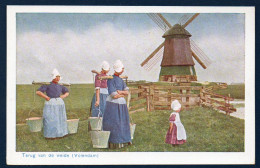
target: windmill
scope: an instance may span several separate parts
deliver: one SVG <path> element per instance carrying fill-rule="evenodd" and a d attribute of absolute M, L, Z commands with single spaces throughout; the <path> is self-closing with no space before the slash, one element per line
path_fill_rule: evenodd
<path fill-rule="evenodd" d="M 189 17 L 185 15 L 179 20 L 179 24 L 171 25 L 161 14 L 157 13 L 158 14 L 148 14 L 149 17 L 165 32 L 162 37 L 165 38 L 164 42 L 157 47 L 140 65 L 147 70 L 151 70 L 155 64 L 161 60 L 161 69 L 159 79 L 160 81 L 179 82 L 186 82 L 197 81 L 196 73 L 194 68 L 195 62 L 194 64 L 193 58 L 205 69 L 210 65 L 211 61 L 201 49 L 196 45 L 194 41 L 190 39 L 191 35 L 185 28 L 187 26 L 200 14 L 197 13 Z"/>

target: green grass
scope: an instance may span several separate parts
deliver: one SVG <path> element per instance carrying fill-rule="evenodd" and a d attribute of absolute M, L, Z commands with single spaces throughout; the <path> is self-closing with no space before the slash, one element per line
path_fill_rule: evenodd
<path fill-rule="evenodd" d="M 211 109 L 198 107 L 191 110 L 180 112 L 182 122 L 187 132 L 187 143 L 174 147 L 164 142 L 166 133 L 168 129 L 168 118 L 171 112 L 167 111 L 139 112 L 131 114 L 132 119 L 136 124 L 136 128 L 132 147 L 131 146 L 120 149 L 98 149 L 92 148 L 90 134 L 87 130 L 87 121 L 80 121 L 79 126 L 78 133 L 69 136 L 62 139 L 54 140 L 45 140 L 42 132 L 36 133 L 31 133 L 26 125 L 17 125 L 17 151 L 38 151 L 36 152 L 45 151 L 49 152 L 54 151 L 64 152 L 62 151 L 82 151 L 107 152 L 116 151 L 139 152 L 158 151 L 156 152 L 170 151 L 189 152 L 187 151 L 198 152 L 240 152 L 244 151 L 244 120 L 239 119 L 223 114 Z"/>
<path fill-rule="evenodd" d="M 92 148 L 90 133 L 87 130 L 87 122 L 86 120 L 89 116 L 89 109 L 94 90 L 93 84 L 88 84 L 84 85 L 72 85 L 70 95 L 65 101 L 68 115 L 68 118 L 75 118 L 75 113 L 80 120 L 79 124 L 78 133 L 69 136 L 62 139 L 54 140 L 45 140 L 43 136 L 43 132 L 34 133 L 30 132 L 27 125 L 16 125 L 16 150 L 19 151 L 38 152 L 43 151 L 49 152 L 53 151 L 57 152 L 70 151 L 100 151 L 104 152 L 119 151 L 125 151 L 132 152 L 136 151 L 140 152 L 153 151 L 180 151 L 184 152 L 189 151 L 197 152 L 201 151 L 210 152 L 240 152 L 244 151 L 244 120 L 228 116 L 211 109 L 199 107 L 187 111 L 183 111 L 180 113 L 182 122 L 186 130 L 188 139 L 186 144 L 174 147 L 164 142 L 166 133 L 169 125 L 168 119 L 171 112 L 167 111 L 139 112 L 131 114 L 133 121 L 137 124 L 133 142 L 133 145 L 122 149 L 98 149 Z M 28 112 L 31 111 L 31 116 L 41 116 L 44 100 L 36 95 L 34 104 L 34 93 L 32 85 L 17 85 L 17 123 L 25 123 L 25 120 L 28 116 Z"/>
<path fill-rule="evenodd" d="M 86 120 L 88 116 L 86 115 L 89 113 L 92 97 L 94 93 L 94 88 L 93 84 L 78 84 L 76 85 L 72 85 L 70 88 L 70 95 L 66 98 L 64 99 L 66 106 L 67 114 L 68 118 L 80 118 L 80 120 Z M 29 117 L 36 116 L 42 116 L 42 113 L 44 105 L 44 99 L 36 95 L 34 90 L 34 86 L 32 85 L 17 85 L 17 97 L 16 122 L 19 123 L 25 123 L 25 119 Z M 35 86 L 36 91 L 39 87 L 40 86 Z"/>
<path fill-rule="evenodd" d="M 241 85 L 228 85 L 227 89 L 223 89 L 215 91 L 213 92 L 215 93 L 227 96 L 230 94 L 230 97 L 237 99 L 245 99 L 245 85 L 243 84 L 239 84 Z"/>

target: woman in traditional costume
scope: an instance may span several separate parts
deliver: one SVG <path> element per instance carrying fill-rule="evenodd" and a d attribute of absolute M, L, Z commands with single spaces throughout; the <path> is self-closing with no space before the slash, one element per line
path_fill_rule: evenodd
<path fill-rule="evenodd" d="M 60 74 L 55 68 L 52 73 L 52 80 L 49 85 L 42 85 L 36 92 L 37 95 L 44 98 L 46 100 L 45 103 L 43 111 L 43 119 L 44 137 L 47 139 L 59 138 L 63 137 L 68 134 L 67 121 L 66 111 L 65 106 L 63 99 L 67 97 L 69 93 L 68 89 L 64 86 L 58 84 L 61 78 Z M 46 92 L 46 94 L 43 93 Z"/>
<path fill-rule="evenodd" d="M 95 79 L 95 93 L 92 99 L 91 108 L 91 116 L 94 117 L 98 117 L 98 114 L 101 118 L 103 115 L 105 110 L 106 100 L 107 96 L 108 97 L 107 81 L 106 79 L 102 80 L 99 79 L 99 77 L 106 76 L 110 69 L 108 62 L 104 61 L 103 61 L 101 66 L 102 68 L 101 72 L 96 74 Z"/>
<path fill-rule="evenodd" d="M 172 112 L 169 118 L 170 125 L 166 135 L 166 140 L 164 141 L 168 144 L 177 145 L 185 143 L 187 138 L 185 129 L 182 123 L 181 122 L 179 113 L 181 110 L 181 105 L 178 100 L 174 100 L 171 104 L 171 108 L 175 111 L 173 112 Z"/>
<path fill-rule="evenodd" d="M 129 115 L 125 98 L 124 97 L 129 94 L 128 93 L 129 88 L 127 87 L 125 83 L 119 76 L 120 75 L 124 72 L 124 67 L 121 61 L 117 60 L 114 65 L 113 68 L 115 72 L 113 76 L 113 79 L 109 79 L 107 82 L 109 95 L 106 101 L 105 114 L 104 112 L 103 121 L 103 130 L 106 131 L 110 131 L 109 144 L 109 148 L 119 148 L 124 147 L 124 145 L 131 145 L 130 124 Z"/>

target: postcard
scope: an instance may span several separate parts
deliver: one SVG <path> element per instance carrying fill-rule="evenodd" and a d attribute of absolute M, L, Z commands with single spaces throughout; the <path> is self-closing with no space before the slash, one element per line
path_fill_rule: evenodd
<path fill-rule="evenodd" d="M 136 165 L 213 164 L 255 164 L 255 18 L 255 7 L 222 7 L 138 6 L 7 6 L 7 145 L 7 165 Z"/>

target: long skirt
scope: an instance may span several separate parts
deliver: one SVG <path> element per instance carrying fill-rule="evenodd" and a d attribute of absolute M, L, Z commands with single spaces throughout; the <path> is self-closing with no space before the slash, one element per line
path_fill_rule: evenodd
<path fill-rule="evenodd" d="M 100 101 L 99 106 L 96 107 L 95 105 L 96 99 L 96 93 L 95 93 L 92 99 L 91 108 L 91 116 L 94 117 L 98 117 L 99 111 L 100 109 L 100 117 L 102 117 L 104 113 L 105 109 L 106 101 L 107 96 L 108 98 L 108 94 L 104 94 L 100 93 Z"/>
<path fill-rule="evenodd" d="M 106 104 L 105 112 L 103 118 L 103 130 L 108 131 L 110 131 L 109 143 L 113 143 L 118 144 L 131 142 L 130 125 L 129 115 L 125 99 L 124 98 L 114 99 L 110 97 L 112 96 L 108 96 Z"/>
<path fill-rule="evenodd" d="M 168 130 L 166 136 L 165 142 L 168 144 L 176 145 L 185 143 L 186 141 L 186 139 L 184 139 L 178 140 L 177 137 L 177 127 L 175 123 L 173 123 L 173 128 L 171 133 L 170 131 L 170 127 Z"/>
<path fill-rule="evenodd" d="M 63 137 L 64 136 L 68 134 L 67 119 L 65 106 L 64 101 L 60 98 L 52 98 L 48 101 L 45 101 L 45 105 L 43 111 L 43 121 L 44 133 L 44 137 L 49 138 Z"/>

